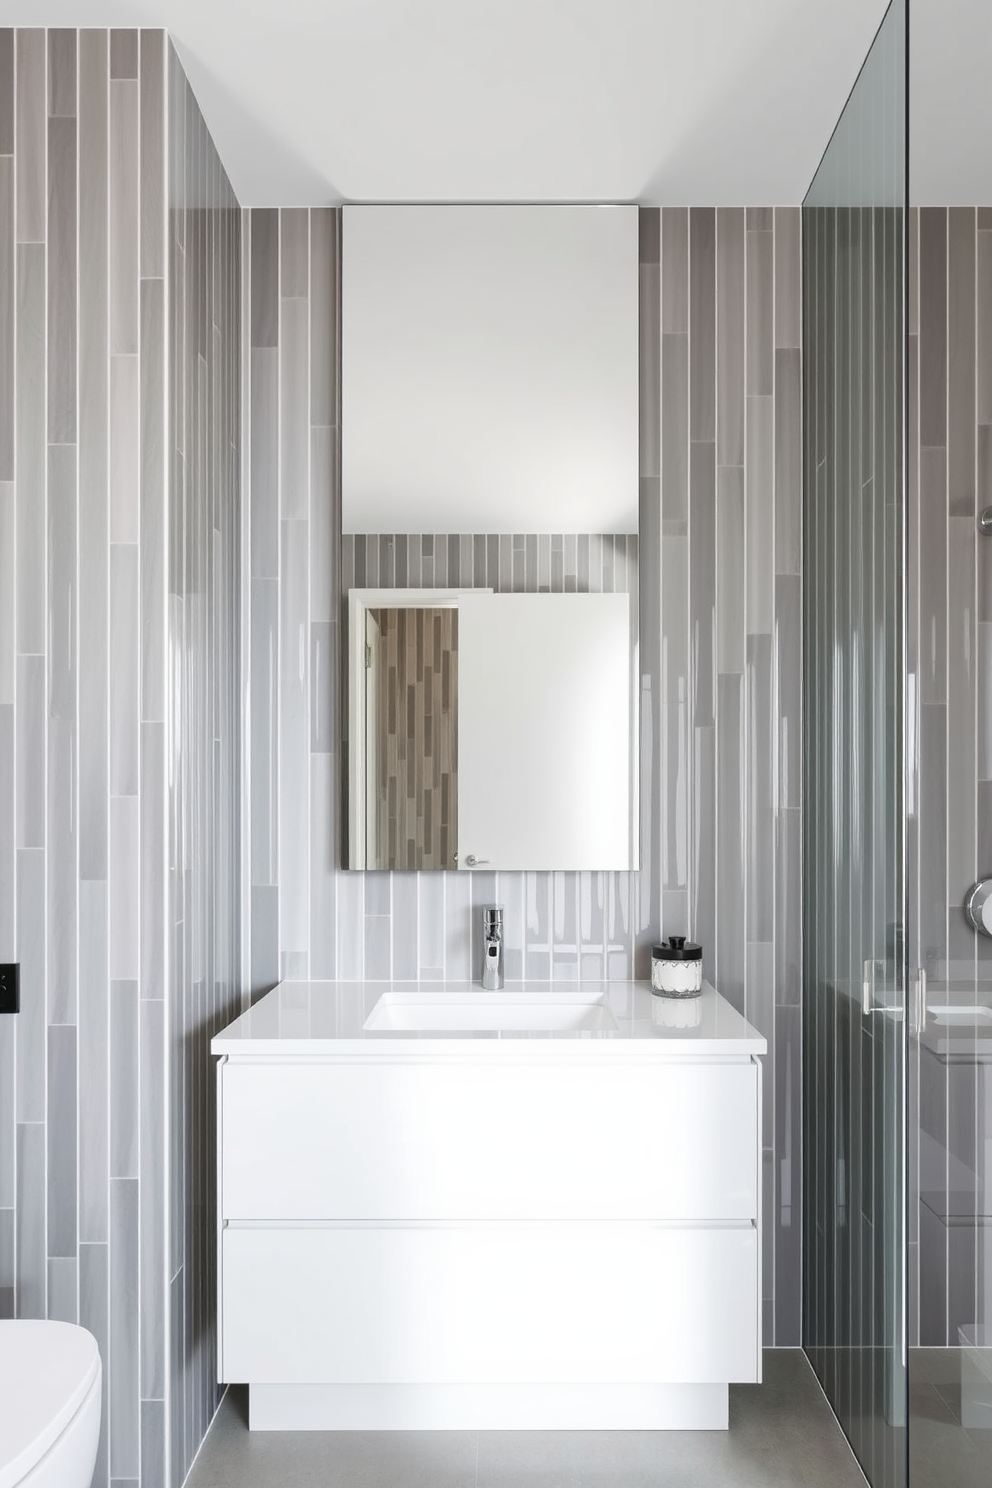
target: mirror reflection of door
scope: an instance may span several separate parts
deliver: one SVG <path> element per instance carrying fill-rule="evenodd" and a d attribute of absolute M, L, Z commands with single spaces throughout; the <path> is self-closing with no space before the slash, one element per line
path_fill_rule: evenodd
<path fill-rule="evenodd" d="M 454 868 L 457 839 L 457 693 L 458 613 L 455 608 L 385 607 L 367 611 L 366 654 L 366 861 L 368 868 L 402 870 Z"/>
<path fill-rule="evenodd" d="M 379 722 L 379 699 L 382 686 L 381 667 L 382 638 L 378 616 L 370 609 L 366 614 L 365 689 L 366 810 L 365 815 L 366 846 L 364 859 L 370 866 L 379 866 L 380 846 L 380 812 L 379 807 L 384 766 L 384 743 L 381 738 Z"/>

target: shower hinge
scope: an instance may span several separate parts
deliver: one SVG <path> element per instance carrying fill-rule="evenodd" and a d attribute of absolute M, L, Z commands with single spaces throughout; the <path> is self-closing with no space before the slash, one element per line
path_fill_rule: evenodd
<path fill-rule="evenodd" d="M 863 964 L 862 1001 L 862 1009 L 864 1016 L 879 1014 L 894 1014 L 906 1012 L 903 1005 L 883 1006 L 876 1005 L 874 1001 L 876 978 L 884 974 L 885 962 L 875 959 L 866 959 Z"/>

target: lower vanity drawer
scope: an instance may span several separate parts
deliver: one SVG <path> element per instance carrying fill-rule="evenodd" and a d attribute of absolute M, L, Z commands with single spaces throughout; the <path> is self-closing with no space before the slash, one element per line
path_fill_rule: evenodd
<path fill-rule="evenodd" d="M 367 1056 L 354 1062 L 229 1061 L 221 1066 L 221 1210 L 223 1219 L 256 1221 L 365 1220 L 623 1219 L 751 1222 L 758 1217 L 759 1067 L 755 1062 L 555 1063 L 376 1062 Z"/>
<path fill-rule="evenodd" d="M 415 1383 L 721 1383 L 759 1379 L 758 1236 L 753 1226 L 685 1227 L 638 1224 L 519 1225 L 226 1227 L 222 1234 L 221 1321 L 221 1380 L 266 1384 Z"/>

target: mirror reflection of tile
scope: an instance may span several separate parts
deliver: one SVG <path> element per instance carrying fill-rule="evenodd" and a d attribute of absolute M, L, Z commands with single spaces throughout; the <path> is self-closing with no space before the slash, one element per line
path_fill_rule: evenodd
<path fill-rule="evenodd" d="M 367 866 L 381 870 L 418 870 L 452 868 L 457 844 L 457 610 L 384 609 L 370 611 L 378 631 L 374 669 L 377 728 L 373 780 L 367 806 L 368 844 L 375 844 L 375 858 Z M 345 534 L 341 540 L 344 587 L 428 588 L 436 586 L 489 588 L 495 592 L 630 593 L 635 596 L 631 621 L 636 630 L 637 535 L 613 534 L 432 534 Z"/>

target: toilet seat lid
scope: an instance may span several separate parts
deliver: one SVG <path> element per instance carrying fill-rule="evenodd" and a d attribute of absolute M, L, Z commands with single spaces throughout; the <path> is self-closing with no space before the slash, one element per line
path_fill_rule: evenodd
<path fill-rule="evenodd" d="M 101 1371 L 97 1341 L 85 1329 L 61 1322 L 20 1320 L 0 1322 L 0 1488 L 14 1488 L 50 1448 L 78 1411 Z"/>

